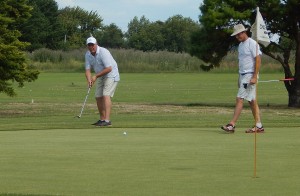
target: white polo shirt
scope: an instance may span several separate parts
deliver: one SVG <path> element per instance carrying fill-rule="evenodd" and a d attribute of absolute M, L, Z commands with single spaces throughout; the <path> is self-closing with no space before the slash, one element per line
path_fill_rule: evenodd
<path fill-rule="evenodd" d="M 256 51 L 257 49 L 257 42 L 251 38 L 249 38 L 243 42 L 240 43 L 238 49 L 239 70 L 239 73 L 242 74 L 254 72 L 255 64 L 255 58 L 257 55 L 261 55 L 262 53 L 258 44 L 258 51 Z"/>
<path fill-rule="evenodd" d="M 97 50 L 95 56 L 94 56 L 89 52 L 91 51 L 87 51 L 85 55 L 85 70 L 90 69 L 92 68 L 96 74 L 102 71 L 103 69 L 111 66 L 113 70 L 106 75 L 104 77 L 114 78 L 115 81 L 119 81 L 120 79 L 118 68 L 118 66 L 116 62 L 109 51 L 105 48 L 98 46 L 97 45 Z"/>

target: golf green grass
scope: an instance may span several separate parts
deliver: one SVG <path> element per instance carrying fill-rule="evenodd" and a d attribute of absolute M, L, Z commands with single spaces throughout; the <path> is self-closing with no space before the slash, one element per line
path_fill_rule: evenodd
<path fill-rule="evenodd" d="M 300 178 L 299 173 L 300 155 L 299 157 L 300 133 L 297 127 L 286 130 L 279 128 L 272 128 L 267 133 L 257 135 L 257 178 L 254 178 L 254 134 L 244 134 L 241 130 L 234 134 L 227 134 L 215 129 L 207 128 L 131 128 L 125 129 L 117 128 L 99 129 L 88 129 L 74 130 L 68 129 L 58 130 L 0 132 L 1 174 L 0 194 L 39 195 L 156 195 L 299 195 L 300 191 L 299 184 Z"/>
<path fill-rule="evenodd" d="M 245 107 L 237 125 L 236 134 L 225 134 L 220 130 L 220 126 L 226 124 L 232 116 L 237 88 L 237 74 L 209 73 L 196 73 L 130 74 L 121 74 L 121 80 L 113 100 L 112 120 L 113 128 L 98 128 L 90 125 L 98 119 L 98 114 L 93 96 L 93 88 L 81 119 L 74 118 L 79 113 L 87 91 L 84 73 L 42 73 L 36 82 L 27 84 L 22 88 L 15 88 L 19 96 L 11 98 L 0 93 L 0 195 L 12 196 L 39 195 L 169 195 L 299 195 L 300 168 L 299 143 L 300 132 L 299 109 L 287 107 L 287 92 L 281 82 L 259 84 L 258 97 L 266 133 L 257 135 L 257 178 L 254 178 L 254 134 L 244 134 L 245 129 L 253 125 L 254 121 L 249 106 L 245 102 Z M 280 79 L 282 74 L 261 74 L 261 80 Z"/>

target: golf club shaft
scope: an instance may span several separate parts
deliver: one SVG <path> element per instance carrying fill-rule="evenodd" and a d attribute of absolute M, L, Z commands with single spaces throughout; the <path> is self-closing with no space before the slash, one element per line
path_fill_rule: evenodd
<path fill-rule="evenodd" d="M 89 87 L 88 90 L 87 94 L 83 103 L 83 106 L 82 106 L 80 114 L 77 116 L 80 118 L 82 114 L 87 100 L 91 87 Z"/>
<path fill-rule="evenodd" d="M 259 83 L 265 83 L 270 82 L 274 82 L 287 81 L 292 81 L 295 79 L 293 78 L 285 78 L 287 79 L 273 80 L 259 81 Z"/>

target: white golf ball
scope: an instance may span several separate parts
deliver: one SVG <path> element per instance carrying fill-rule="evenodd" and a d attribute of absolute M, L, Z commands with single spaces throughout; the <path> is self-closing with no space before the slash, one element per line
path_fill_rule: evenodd
<path fill-rule="evenodd" d="M 124 130 L 123 135 L 127 135 L 127 132 L 125 131 Z"/>

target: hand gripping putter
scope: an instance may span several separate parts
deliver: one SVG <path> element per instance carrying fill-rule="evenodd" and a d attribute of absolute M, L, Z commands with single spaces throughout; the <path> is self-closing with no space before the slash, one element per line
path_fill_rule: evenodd
<path fill-rule="evenodd" d="M 90 92 L 91 87 L 89 86 L 87 93 L 87 94 L 83 103 L 80 114 L 75 117 L 80 118 L 81 118 L 81 116 L 83 112 L 87 99 Z"/>

